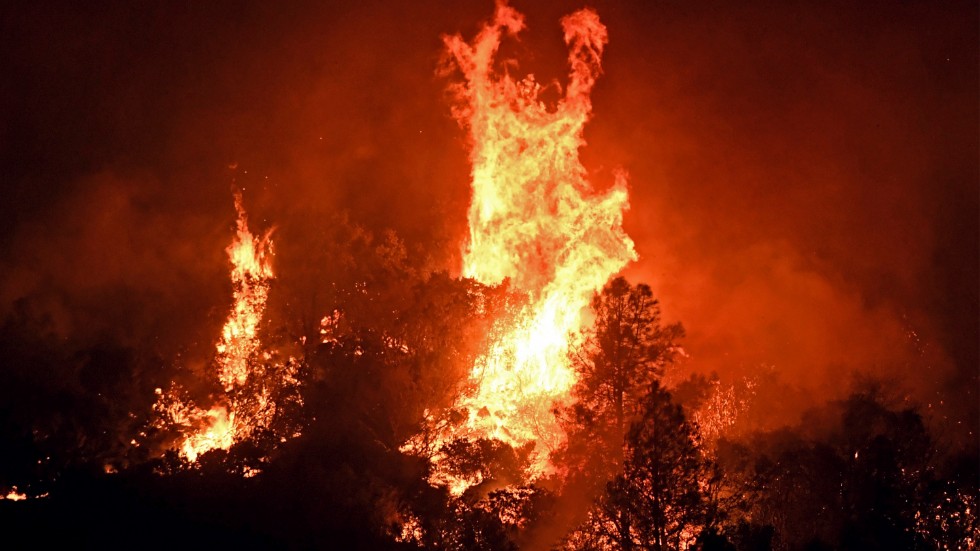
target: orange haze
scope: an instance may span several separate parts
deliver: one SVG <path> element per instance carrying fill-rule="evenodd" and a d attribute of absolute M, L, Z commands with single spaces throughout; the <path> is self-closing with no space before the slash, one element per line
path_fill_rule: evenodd
<path fill-rule="evenodd" d="M 640 258 L 625 274 L 654 287 L 668 319 L 686 325 L 686 370 L 717 372 L 724 380 L 777 375 L 771 394 L 760 396 L 756 417 L 764 424 L 790 422 L 801 406 L 843 394 L 855 373 L 896 379 L 909 399 L 950 417 L 952 435 L 976 430 L 978 349 L 978 70 L 977 3 L 665 3 L 590 1 L 610 35 L 581 155 L 589 180 L 609 190 L 620 166 L 629 172 L 630 209 L 623 222 Z M 80 347 L 102 341 L 137 343 L 202 370 L 230 305 L 224 250 L 235 214 L 226 200 L 233 179 L 243 192 L 256 227 L 277 226 L 276 289 L 267 314 L 272 321 L 317 319 L 329 310 L 321 291 L 345 274 L 344 243 L 330 241 L 339 219 L 379 233 L 392 228 L 404 240 L 413 263 L 459 271 L 471 196 L 466 137 L 450 114 L 441 35 L 472 36 L 494 7 L 489 1 L 461 5 L 431 2 L 197 4 L 145 10 L 122 1 L 89 8 L 83 3 L 7 7 L 0 16 L 0 120 L 4 199 L 0 205 L 0 317 L 34 325 Z M 519 58 L 514 75 L 533 73 L 545 85 L 567 75 L 559 20 L 581 4 L 514 2 L 527 17 L 522 41 L 505 46 L 498 59 Z M 58 374 L 26 373 L 57 387 Z M 779 396 L 808 397 L 789 405 Z M 800 391 L 782 395 L 780 384 Z"/>

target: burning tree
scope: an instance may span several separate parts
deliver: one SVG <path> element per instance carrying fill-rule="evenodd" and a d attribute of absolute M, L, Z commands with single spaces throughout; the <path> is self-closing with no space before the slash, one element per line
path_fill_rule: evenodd
<path fill-rule="evenodd" d="M 454 115 L 469 135 L 473 194 L 469 214 L 470 235 L 464 251 L 463 275 L 492 286 L 508 280 L 513 291 L 526 297 L 515 316 L 496 327 L 491 345 L 473 366 L 456 409 L 464 414 L 460 421 L 446 424 L 437 441 L 496 439 L 518 448 L 532 443 L 530 474 L 536 477 L 548 471 L 548 454 L 562 443 L 564 435 L 551 410 L 565 401 L 577 375 L 568 362 L 567 351 L 592 294 L 636 256 L 632 242 L 620 227 L 627 200 L 625 175 L 619 174 L 613 187 L 604 193 L 595 192 L 577 155 L 584 143 L 583 129 L 591 114 L 590 91 L 601 70 L 600 59 L 608 36 L 595 11 L 581 10 L 562 19 L 565 40 L 569 47 L 570 78 L 563 98 L 551 106 L 541 99 L 544 89 L 531 75 L 520 81 L 494 71 L 494 58 L 504 33 L 514 35 L 524 28 L 523 15 L 499 2 L 494 18 L 470 44 L 457 35 L 445 39 L 452 67 L 462 73 L 463 81 L 454 85 Z M 480 479 L 462 481 L 443 476 L 457 494 Z"/>
<path fill-rule="evenodd" d="M 469 238 L 464 248 L 462 274 L 486 286 L 504 286 L 509 299 L 491 330 L 485 351 L 474 362 L 452 407 L 426 410 L 423 429 L 401 449 L 431 462 L 430 483 L 448 489 L 444 509 L 456 524 L 470 525 L 473 519 L 485 519 L 483 533 L 507 534 L 511 545 L 525 535 L 530 521 L 518 512 L 546 500 L 547 492 L 532 483 L 553 472 L 549 457 L 566 439 L 554 409 L 566 405 L 579 375 L 567 354 L 583 324 L 583 315 L 594 293 L 636 256 L 630 239 L 622 229 L 622 216 L 627 207 L 626 176 L 620 171 L 610 189 L 599 193 L 588 180 L 577 151 L 585 144 L 582 131 L 591 114 L 590 92 L 601 70 L 600 61 L 608 36 L 594 10 L 577 11 L 561 20 L 569 55 L 570 76 L 562 98 L 551 104 L 543 100 L 545 89 L 530 75 L 520 81 L 497 71 L 494 59 L 504 34 L 515 35 L 524 28 L 524 17 L 501 1 L 491 23 L 487 23 L 471 43 L 458 35 L 445 38 L 449 70 L 461 72 L 463 80 L 453 85 L 453 115 L 469 135 L 473 196 L 469 211 Z M 409 541 L 424 542 L 446 532 L 437 547 L 472 547 L 478 543 L 464 533 L 409 521 L 402 526 L 416 526 L 403 535 Z"/>

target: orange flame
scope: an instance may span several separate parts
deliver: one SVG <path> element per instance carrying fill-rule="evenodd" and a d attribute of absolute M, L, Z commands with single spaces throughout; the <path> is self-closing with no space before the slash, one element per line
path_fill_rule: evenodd
<path fill-rule="evenodd" d="M 583 9 L 561 20 L 569 52 L 570 78 L 563 97 L 551 107 L 540 98 L 543 88 L 531 75 L 519 81 L 495 72 L 492 65 L 503 33 L 516 34 L 525 27 L 522 14 L 500 2 L 493 22 L 485 26 L 470 44 L 457 35 L 445 40 L 452 59 L 465 78 L 454 90 L 458 101 L 452 113 L 470 135 L 473 195 L 469 213 L 470 236 L 463 257 L 463 274 L 486 284 L 498 284 L 508 278 L 515 289 L 527 294 L 529 300 L 513 326 L 506 328 L 471 370 L 470 381 L 476 391 L 462 396 L 461 405 L 470 412 L 464 426 L 445 438 L 496 438 L 515 446 L 535 443 L 534 474 L 547 471 L 547 453 L 564 440 L 564 434 L 551 411 L 566 398 L 577 377 L 567 358 L 572 337 L 582 326 L 582 314 L 594 293 L 636 256 L 632 242 L 622 229 L 622 214 L 628 207 L 625 173 L 618 173 L 613 187 L 604 193 L 595 192 L 579 159 L 577 150 L 585 145 L 583 130 L 592 110 L 590 92 L 601 70 L 600 60 L 608 35 L 594 10 Z"/>
<path fill-rule="evenodd" d="M 235 205 L 238 216 L 236 238 L 226 250 L 233 267 L 231 274 L 234 290 L 234 308 L 223 328 L 221 340 L 216 346 L 220 368 L 218 376 L 226 391 L 244 384 L 249 374 L 248 360 L 257 350 L 260 343 L 255 333 L 263 315 L 268 294 L 269 282 L 274 276 L 266 255 L 271 246 L 268 233 L 260 239 L 253 236 L 247 227 L 247 217 L 241 203 L 241 194 L 235 194 Z"/>
<path fill-rule="evenodd" d="M 236 194 L 237 229 L 235 238 L 226 250 L 232 265 L 231 277 L 234 288 L 234 303 L 216 346 L 217 379 L 224 392 L 207 411 L 181 398 L 181 391 L 176 386 L 167 392 L 157 389 L 158 401 L 154 407 L 164 424 L 173 424 L 184 428 L 182 440 L 177 447 L 181 456 L 194 463 L 200 454 L 215 449 L 228 449 L 235 443 L 246 439 L 258 428 L 268 427 L 278 407 L 272 398 L 273 387 L 259 380 L 271 369 L 261 365 L 257 358 L 261 343 L 257 333 L 264 314 L 270 283 L 274 276 L 269 259 L 272 244 L 268 232 L 260 238 L 250 233 L 240 194 Z M 292 357 L 286 363 L 272 367 L 278 376 L 276 384 L 295 387 L 299 382 L 295 379 L 298 363 Z M 261 358 L 268 361 L 273 357 L 266 352 Z"/>

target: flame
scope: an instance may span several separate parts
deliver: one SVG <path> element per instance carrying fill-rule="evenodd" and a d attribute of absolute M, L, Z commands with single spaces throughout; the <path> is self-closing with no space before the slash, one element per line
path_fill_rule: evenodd
<path fill-rule="evenodd" d="M 248 360 L 258 350 L 260 342 L 257 336 L 257 327 L 262 319 L 269 290 L 269 282 L 274 276 L 266 255 L 271 246 L 268 233 L 260 239 L 252 235 L 247 226 L 247 217 L 241 202 L 241 194 L 235 194 L 235 207 L 238 216 L 236 238 L 226 250 L 233 267 L 231 274 L 234 290 L 234 308 L 224 326 L 221 339 L 216 346 L 220 368 L 217 376 L 227 392 L 245 383 L 249 374 Z"/>
<path fill-rule="evenodd" d="M 496 438 L 516 447 L 534 444 L 533 474 L 547 471 L 547 454 L 565 439 L 552 411 L 566 400 L 577 377 L 568 360 L 569 345 L 583 323 L 583 314 L 594 293 L 636 256 L 632 242 L 622 229 L 622 216 L 628 205 L 625 173 L 617 173 L 613 187 L 601 194 L 592 187 L 577 152 L 585 143 L 582 131 L 592 112 L 590 93 L 601 70 L 600 61 L 608 33 L 595 12 L 586 8 L 561 19 L 569 54 L 570 77 L 562 98 L 551 106 L 541 99 L 544 89 L 531 75 L 519 81 L 494 71 L 494 59 L 503 34 L 515 35 L 525 27 L 522 14 L 500 2 L 493 22 L 485 26 L 471 44 L 456 36 L 445 38 L 450 57 L 465 79 L 453 88 L 457 101 L 452 113 L 469 134 L 472 171 L 472 202 L 469 209 L 469 239 L 463 254 L 463 275 L 492 286 L 508 279 L 514 289 L 529 297 L 514 323 L 502 329 L 487 352 L 475 363 L 468 379 L 474 391 L 463 396 L 460 405 L 469 412 L 465 424 L 444 438 Z"/>
<path fill-rule="evenodd" d="M 25 500 L 29 497 L 25 493 L 19 492 L 16 486 L 14 486 L 5 494 L 0 493 L 0 500 L 21 501 Z"/>
<path fill-rule="evenodd" d="M 208 421 L 204 429 L 186 437 L 181 448 L 182 455 L 192 462 L 196 461 L 199 454 L 212 449 L 229 449 L 235 440 L 236 426 L 234 420 L 234 413 L 229 413 L 224 406 L 214 406 L 204 414 Z"/>
<path fill-rule="evenodd" d="M 233 305 L 215 347 L 216 378 L 223 391 L 208 410 L 198 407 L 175 385 L 166 392 L 157 388 L 158 401 L 153 408 L 158 412 L 161 426 L 169 424 L 183 427 L 182 438 L 177 447 L 181 456 L 193 463 L 202 453 L 215 449 L 228 449 L 235 443 L 249 438 L 257 428 L 269 428 L 278 406 L 272 395 L 276 390 L 285 387 L 296 388 L 299 384 L 297 379 L 298 363 L 293 357 L 284 362 L 267 365 L 274 357 L 268 352 L 260 354 L 261 344 L 258 334 L 258 328 L 263 318 L 271 281 L 274 277 L 270 261 L 272 243 L 269 232 L 258 238 L 249 231 L 241 194 L 235 194 L 235 205 L 237 216 L 236 237 L 225 251 L 232 265 Z M 297 394 L 294 399 L 301 403 Z"/>

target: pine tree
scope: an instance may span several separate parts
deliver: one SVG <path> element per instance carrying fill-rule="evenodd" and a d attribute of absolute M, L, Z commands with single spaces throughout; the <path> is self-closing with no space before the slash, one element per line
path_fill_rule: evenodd
<path fill-rule="evenodd" d="M 610 283 L 593 301 L 594 326 L 572 358 L 581 378 L 573 393 L 577 402 L 562 412 L 569 436 L 568 443 L 554 458 L 565 470 L 566 488 L 585 488 L 595 501 L 585 522 L 570 534 L 564 545 L 578 549 L 675 549 L 694 540 L 705 520 L 705 498 L 699 488 L 708 466 L 701 454 L 696 430 L 659 382 L 665 366 L 673 361 L 677 340 L 684 332 L 679 325 L 662 325 L 659 305 L 646 285 L 632 286 L 620 277 Z"/>

